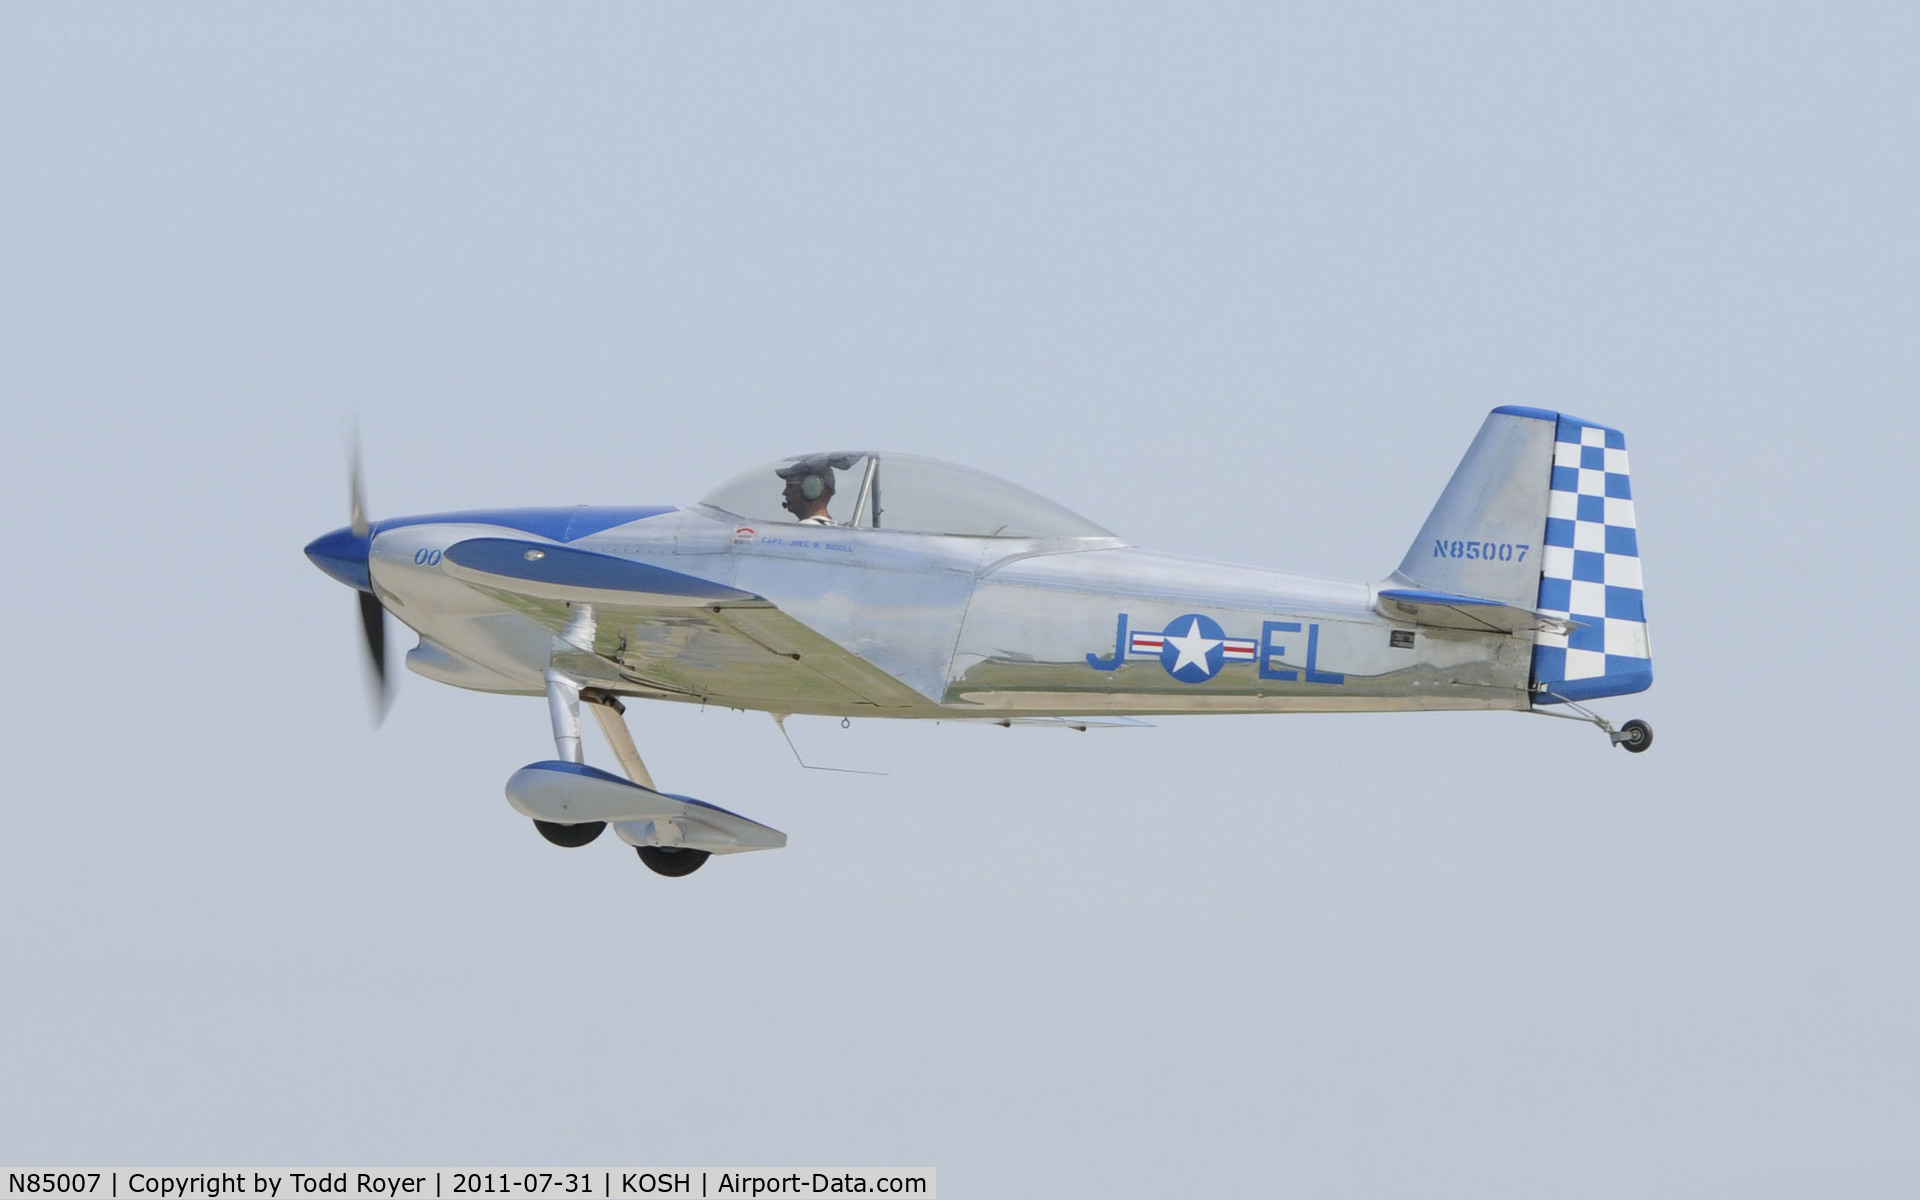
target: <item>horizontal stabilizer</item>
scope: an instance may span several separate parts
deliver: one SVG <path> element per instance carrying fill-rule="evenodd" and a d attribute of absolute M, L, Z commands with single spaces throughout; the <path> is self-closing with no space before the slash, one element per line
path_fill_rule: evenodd
<path fill-rule="evenodd" d="M 1490 599 L 1419 589 L 1388 589 L 1378 592 L 1378 612 L 1390 619 L 1407 621 L 1421 626 L 1482 632 L 1510 633 L 1560 627 L 1559 621 L 1531 609 Z"/>
<path fill-rule="evenodd" d="M 512 807 L 526 817 L 563 825 L 599 821 L 616 824 L 616 832 L 630 844 L 680 847 L 720 854 L 785 847 L 786 834 L 721 808 L 691 798 L 658 792 L 592 767 L 563 761 L 543 761 L 521 768 L 508 781 L 505 794 Z"/>

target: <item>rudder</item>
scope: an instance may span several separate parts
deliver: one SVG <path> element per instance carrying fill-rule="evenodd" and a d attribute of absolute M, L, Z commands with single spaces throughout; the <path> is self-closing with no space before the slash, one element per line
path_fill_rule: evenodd
<path fill-rule="evenodd" d="M 1538 632 L 1533 656 L 1532 685 L 1536 703 L 1574 701 L 1639 692 L 1651 686 L 1652 672 L 1636 521 L 1625 442 L 1620 431 L 1562 414 L 1557 417 L 1537 609 L 1566 623 L 1568 633 Z"/>

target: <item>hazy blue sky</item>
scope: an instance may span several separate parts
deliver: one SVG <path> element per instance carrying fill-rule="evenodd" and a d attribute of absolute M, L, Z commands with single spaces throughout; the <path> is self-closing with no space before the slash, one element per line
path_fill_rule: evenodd
<path fill-rule="evenodd" d="M 4 838 L 0 838 L 0 1153 L 8 1165 L 934 1165 L 947 1196 L 1911 1195 L 1920 1185 L 1920 827 L 1911 780 L 1916 392 L 1920 377 L 1920 10 L 1911 5 L 993 6 L 25 6 L 0 7 L 0 404 L 4 404 Z M 511 771 L 552 751 L 541 702 L 469 695 L 407 675 L 386 726 L 368 732 L 351 596 L 300 557 L 306 540 L 345 521 L 346 429 L 359 413 L 375 515 L 480 505 L 685 502 L 752 462 L 819 446 L 875 446 L 957 459 L 1028 484 L 1147 546 L 1358 579 L 1395 565 L 1489 406 L 1555 407 L 1625 429 L 1633 456 L 1658 683 L 1605 711 L 1654 723 L 1657 747 L 1633 758 L 1587 727 L 1508 714 L 1193 719 L 1091 734 L 794 720 L 804 752 L 884 779 L 800 771 L 765 716 L 637 704 L 631 724 L 660 781 L 788 830 L 791 846 L 664 881 L 611 841 L 572 853 L 542 843 L 500 795 Z"/>

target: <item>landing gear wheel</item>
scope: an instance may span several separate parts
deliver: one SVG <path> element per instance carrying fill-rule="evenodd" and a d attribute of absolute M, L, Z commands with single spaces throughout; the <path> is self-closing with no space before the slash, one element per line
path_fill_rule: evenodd
<path fill-rule="evenodd" d="M 699 869 L 710 856 L 710 852 L 686 848 L 645 846 L 639 846 L 635 848 L 642 862 L 654 872 L 667 877 L 683 877 Z"/>
<path fill-rule="evenodd" d="M 1653 730 L 1644 720 L 1634 719 L 1626 722 L 1621 726 L 1618 744 L 1631 753 L 1643 753 L 1653 745 Z"/>
<path fill-rule="evenodd" d="M 548 841 L 556 846 L 575 848 L 587 845 L 596 839 L 605 829 L 605 823 L 600 821 L 567 824 L 536 820 L 532 822 L 540 834 Z"/>

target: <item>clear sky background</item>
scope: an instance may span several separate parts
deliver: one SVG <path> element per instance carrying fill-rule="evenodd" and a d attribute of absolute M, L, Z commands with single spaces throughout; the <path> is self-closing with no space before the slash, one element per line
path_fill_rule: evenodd
<path fill-rule="evenodd" d="M 0 343 L 4 812 L 0 857 L 0 1156 L 9 1165 L 935 1165 L 946 1195 L 1894 1196 L 1920 1188 L 1920 820 L 1912 787 L 1915 389 L 1920 385 L 1920 9 L 1904 4 L 1029 6 L 19 6 L 0 8 Z M 1554 407 L 1624 429 L 1635 467 L 1657 685 L 1603 709 L 1654 723 L 1658 745 L 1629 757 L 1592 728 L 1510 714 L 1179 719 L 1094 733 L 794 720 L 805 754 L 886 777 L 801 771 L 765 715 L 636 704 L 631 724 L 660 781 L 788 830 L 791 846 L 663 880 L 610 838 L 578 852 L 547 846 L 501 798 L 507 775 L 552 750 L 542 702 L 466 694 L 406 674 L 385 727 L 369 732 L 352 595 L 303 560 L 304 542 L 345 522 L 348 427 L 358 413 L 375 516 L 483 505 L 687 502 L 754 461 L 847 444 L 946 456 L 1028 484 L 1147 546 L 1337 577 L 1378 579 L 1398 562 L 1488 407 Z"/>

